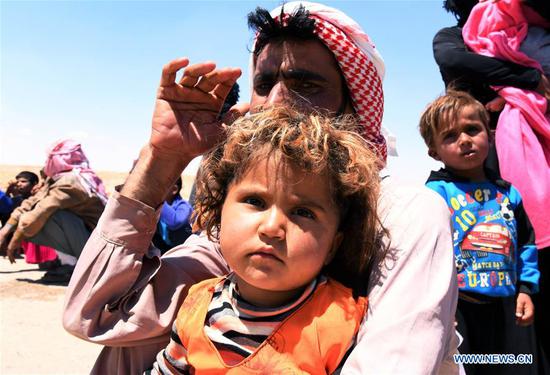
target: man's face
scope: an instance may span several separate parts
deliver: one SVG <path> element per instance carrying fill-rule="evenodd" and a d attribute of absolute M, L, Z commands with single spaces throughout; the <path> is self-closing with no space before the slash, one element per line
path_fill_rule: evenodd
<path fill-rule="evenodd" d="M 253 91 L 251 101 L 251 112 L 257 112 L 264 108 L 277 105 L 292 105 L 306 113 L 310 112 L 314 109 L 328 111 L 335 114 L 353 113 L 353 109 L 347 97 L 343 92 L 344 82 L 336 61 L 332 53 L 318 40 L 299 41 L 289 40 L 282 42 L 273 42 L 266 45 L 258 56 L 255 66 L 253 78 Z"/>
<path fill-rule="evenodd" d="M 27 196 L 30 195 L 31 190 L 34 185 L 28 179 L 24 177 L 18 177 L 17 180 L 17 190 L 19 194 L 23 196 Z"/>

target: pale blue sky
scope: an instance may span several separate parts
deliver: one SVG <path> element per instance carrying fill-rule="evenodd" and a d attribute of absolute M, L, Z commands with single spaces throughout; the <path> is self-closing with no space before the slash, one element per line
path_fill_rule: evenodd
<path fill-rule="evenodd" d="M 1 111 L 0 164 L 43 164 L 46 146 L 57 139 L 71 137 L 81 141 L 94 169 L 124 171 L 129 169 L 140 148 L 147 141 L 155 92 L 162 65 L 175 57 L 188 56 L 192 62 L 214 60 L 221 66 L 239 66 L 245 73 L 240 80 L 242 101 L 248 100 L 250 94 L 247 70 L 251 34 L 246 27 L 246 14 L 259 5 L 272 10 L 280 1 L 21 1 L 0 1 L 0 79 Z M 425 105 L 443 91 L 443 84 L 432 56 L 431 43 L 433 36 L 440 28 L 454 23 L 454 19 L 443 11 L 441 0 L 425 1 L 326 1 L 325 4 L 341 9 L 358 21 L 375 42 L 386 63 L 384 124 L 397 136 L 400 157 L 390 159 L 390 171 L 399 181 L 417 183 L 424 181 L 430 169 L 439 167 L 437 163 L 430 161 L 417 129 L 418 119 Z"/>

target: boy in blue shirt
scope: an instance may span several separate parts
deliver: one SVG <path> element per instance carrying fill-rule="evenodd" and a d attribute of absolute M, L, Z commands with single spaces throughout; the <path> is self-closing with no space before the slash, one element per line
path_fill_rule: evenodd
<path fill-rule="evenodd" d="M 464 340 L 459 349 L 461 353 L 512 353 L 518 348 L 516 336 L 509 334 L 516 329 L 512 319 L 515 311 L 515 323 L 520 326 L 530 326 L 534 318 L 534 308 L 529 294 L 536 292 L 538 288 L 537 250 L 534 244 L 534 233 L 528 218 L 524 211 L 520 194 L 513 186 L 483 167 L 488 154 L 490 137 L 489 127 L 489 116 L 483 105 L 467 93 L 449 91 L 429 105 L 420 119 L 420 132 L 429 149 L 428 154 L 433 158 L 443 163 L 445 167 L 437 171 L 432 171 L 426 185 L 440 194 L 446 200 L 452 215 L 453 243 L 458 276 L 459 298 L 457 310 L 457 328 Z M 497 370 L 493 365 L 475 368 L 466 366 L 467 372 L 486 373 Z"/>

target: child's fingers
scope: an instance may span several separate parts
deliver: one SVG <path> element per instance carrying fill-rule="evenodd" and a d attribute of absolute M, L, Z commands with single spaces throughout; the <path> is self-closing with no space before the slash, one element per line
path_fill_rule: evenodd
<path fill-rule="evenodd" d="M 532 305 L 526 304 L 525 305 L 525 306 L 523 314 L 518 323 L 521 326 L 528 326 L 532 324 L 534 320 L 534 309 Z"/>
<path fill-rule="evenodd" d="M 518 300 L 516 304 L 516 310 L 515 314 L 516 318 L 520 318 L 524 315 L 525 305 L 525 301 L 521 300 L 518 299 Z"/>

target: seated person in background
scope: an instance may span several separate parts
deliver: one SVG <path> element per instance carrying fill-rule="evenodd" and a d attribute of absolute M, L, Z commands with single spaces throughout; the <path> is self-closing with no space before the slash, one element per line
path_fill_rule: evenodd
<path fill-rule="evenodd" d="M 522 334 L 529 335 L 528 330 L 516 326 L 530 326 L 534 319 L 534 308 L 530 295 L 538 290 L 539 272 L 537 268 L 537 252 L 534 242 L 534 231 L 524 210 L 521 195 L 511 184 L 491 174 L 484 166 L 489 147 L 489 116 L 483 105 L 465 92 L 449 91 L 428 106 L 420 119 L 420 132 L 429 149 L 428 153 L 433 158 L 444 163 L 444 168 L 430 174 L 426 186 L 439 193 L 446 201 L 452 214 L 454 254 L 458 275 L 459 298 L 457 312 L 457 329 L 464 339 L 458 351 L 465 354 L 474 353 L 486 354 L 495 353 L 536 353 L 536 348 L 530 347 L 530 338 L 520 339 Z M 465 365 L 467 373 L 493 373 L 497 367 L 492 365 Z M 497 374 L 510 370 L 514 374 L 523 373 L 516 368 L 498 366 Z M 530 373 L 530 365 L 520 367 Z"/>
<path fill-rule="evenodd" d="M 157 230 L 154 235 L 152 241 L 155 246 L 160 249 L 162 254 L 168 250 L 176 246 L 184 243 L 186 239 L 190 236 L 192 232 L 190 223 L 190 219 L 193 209 L 189 203 L 181 197 L 180 192 L 182 188 L 182 179 L 179 177 L 162 206 L 159 221 L 157 225 Z"/>
<path fill-rule="evenodd" d="M 16 175 L 15 179 L 9 181 L 5 193 L 0 191 L 0 221 L 3 227 L 6 224 L 13 210 L 19 206 L 21 202 L 31 196 L 33 188 L 38 184 L 38 177 L 35 173 L 28 171 L 22 171 Z M 0 244 L 0 253 L 6 255 L 7 245 L 7 240 L 4 244 Z"/>
<path fill-rule="evenodd" d="M 15 179 L 9 181 L 6 190 L 1 199 L 3 203 L 2 207 L 0 209 L 0 220 L 3 226 L 7 221 L 12 211 L 21 204 L 21 202 L 31 196 L 33 188 L 39 183 L 38 177 L 35 173 L 28 171 L 22 171 L 16 175 Z"/>
<path fill-rule="evenodd" d="M 380 221 L 376 213 L 379 188 L 378 159 L 357 131 L 357 122 L 301 114 L 289 109 L 275 109 L 240 119 L 229 128 L 226 140 L 204 157 L 197 183 L 197 229 L 206 231 L 210 238 L 220 242 L 221 251 L 232 271 L 228 276 L 203 281 L 192 288 L 178 313 L 168 347 L 159 353 L 152 373 L 164 374 L 261 370 L 272 374 L 287 373 L 333 374 L 339 367 L 353 343 L 366 309 L 366 289 L 364 280 L 370 260 L 383 251 Z"/>
<path fill-rule="evenodd" d="M 48 178 L 42 188 L 34 195 L 23 201 L 19 207 L 14 210 L 5 226 L 0 229 L 0 245 L 6 242 L 9 234 L 13 232 L 13 236 L 8 245 L 7 250 L 10 261 L 14 262 L 15 251 L 20 248 L 22 240 L 55 248 L 62 266 L 47 272 L 41 281 L 48 282 L 68 281 L 77 259 L 103 211 L 106 198 L 105 191 L 101 180 L 89 167 L 88 160 L 83 152 L 79 143 L 71 140 L 65 140 L 56 143 L 50 148 L 44 170 Z"/>

